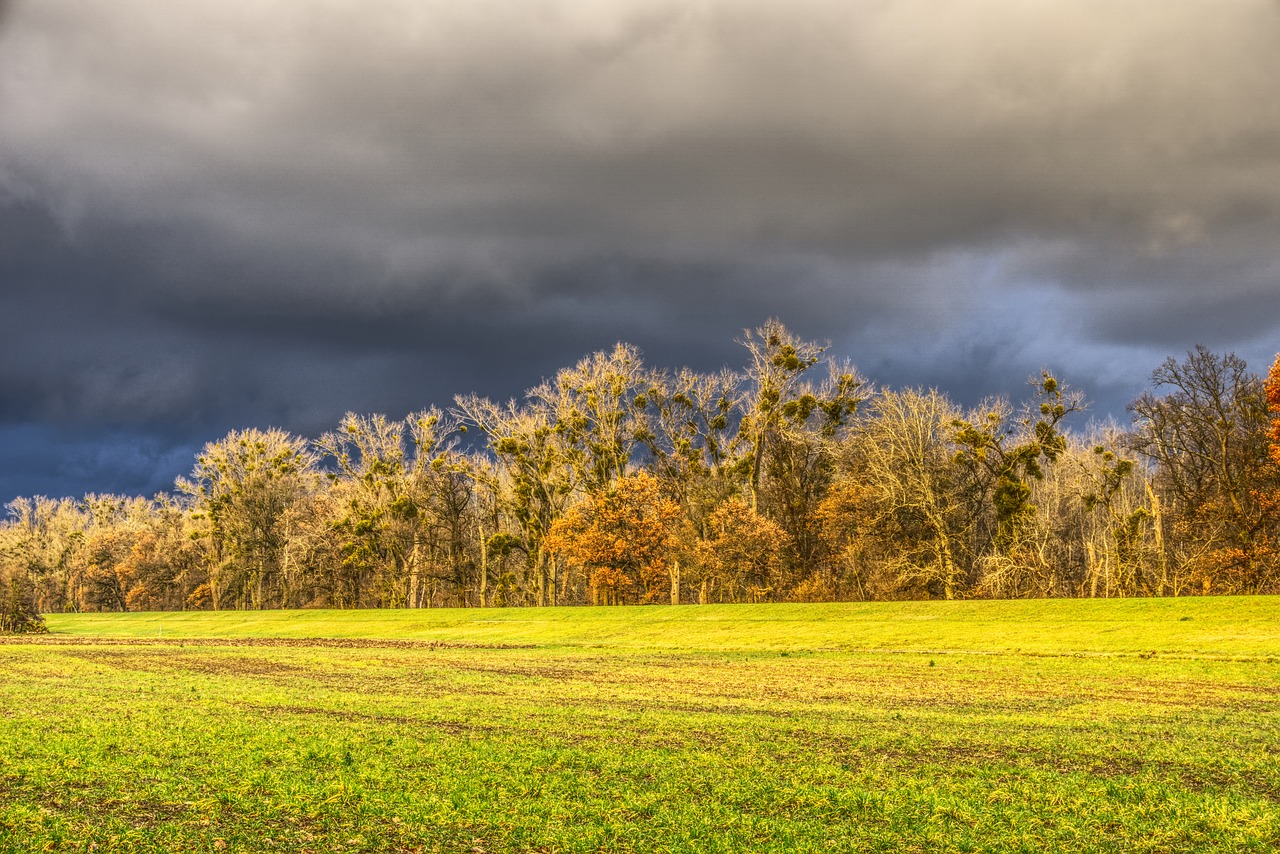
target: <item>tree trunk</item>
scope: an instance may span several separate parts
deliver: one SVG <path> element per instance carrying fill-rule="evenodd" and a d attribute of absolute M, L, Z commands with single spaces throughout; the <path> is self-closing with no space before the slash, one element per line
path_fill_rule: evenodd
<path fill-rule="evenodd" d="M 477 531 L 480 547 L 479 608 L 487 607 L 487 587 L 488 575 L 487 568 L 488 560 L 487 541 L 485 537 L 483 522 L 477 520 Z"/>
<path fill-rule="evenodd" d="M 1148 481 L 1144 486 L 1151 503 L 1154 531 L 1154 543 L 1160 575 L 1161 593 L 1164 594 L 1169 587 L 1167 567 L 1167 561 L 1163 533 L 1163 514 L 1160 500 Z M 1175 598 L 1178 594 L 1178 589 L 1174 586 L 1172 592 Z"/>
<path fill-rule="evenodd" d="M 265 596 L 266 568 L 265 559 L 259 557 L 256 582 L 254 586 L 255 591 L 254 596 L 256 600 L 254 606 L 256 610 L 263 610 L 265 606 Z"/>
<path fill-rule="evenodd" d="M 764 430 L 760 430 L 757 435 L 753 452 L 751 474 L 749 486 L 751 502 L 751 508 L 753 512 L 759 512 L 759 503 L 758 498 L 760 477 L 764 454 L 764 444 L 765 434 Z"/>
<path fill-rule="evenodd" d="M 945 526 L 945 520 L 933 521 L 933 526 L 939 542 L 938 552 L 944 583 L 944 595 L 947 600 L 955 599 L 955 584 L 956 570 L 949 538 Z"/>
<path fill-rule="evenodd" d="M 1086 542 L 1086 547 L 1090 580 L 1090 598 L 1096 598 L 1097 594 L 1098 570 L 1095 544 L 1091 539 Z"/>
<path fill-rule="evenodd" d="M 546 581 L 545 577 L 546 569 L 546 558 L 544 548 L 540 546 L 535 561 L 535 578 L 538 607 L 545 607 L 546 603 Z"/>
<path fill-rule="evenodd" d="M 411 551 L 408 558 L 408 587 L 406 599 L 407 606 L 411 609 L 419 608 L 421 599 L 419 574 L 420 552 L 420 534 L 415 531 Z"/>

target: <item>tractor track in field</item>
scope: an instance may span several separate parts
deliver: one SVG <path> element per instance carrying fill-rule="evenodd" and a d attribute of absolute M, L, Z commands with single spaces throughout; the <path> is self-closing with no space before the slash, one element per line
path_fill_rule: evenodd
<path fill-rule="evenodd" d="M 482 643 L 393 639 L 351 638 L 170 638 L 118 637 L 65 637 L 45 635 L 19 635 L 15 636 L 0 636 L 0 644 L 13 645 L 82 646 L 134 646 L 217 647 L 298 648 L 347 648 L 354 649 L 375 648 L 429 650 L 457 650 L 470 649 L 487 650 L 532 649 L 537 647 L 533 644 Z"/>

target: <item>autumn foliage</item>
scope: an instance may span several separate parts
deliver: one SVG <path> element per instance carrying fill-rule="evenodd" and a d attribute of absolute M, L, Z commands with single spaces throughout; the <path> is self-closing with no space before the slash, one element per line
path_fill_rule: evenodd
<path fill-rule="evenodd" d="M 662 494 L 657 479 L 646 472 L 619 478 L 608 491 L 586 498 L 553 524 L 547 542 L 551 551 L 570 563 L 586 570 L 593 604 L 643 604 L 678 600 L 678 576 L 672 573 L 678 559 L 680 507 Z"/>
<path fill-rule="evenodd" d="M 743 499 L 730 499 L 714 510 L 707 521 L 707 536 L 697 543 L 698 561 L 701 567 L 699 601 L 703 604 L 714 601 L 768 601 L 781 598 L 784 587 L 783 568 L 786 548 L 792 540 L 779 525 L 751 508 Z"/>
<path fill-rule="evenodd" d="M 936 598 L 1081 597 L 1280 593 L 1280 355 L 1262 378 L 1237 357 L 1198 346 L 1157 366 L 1124 427 L 1082 424 L 1085 397 L 1046 369 L 1032 377 L 1025 395 L 962 405 L 937 389 L 876 387 L 853 368 L 773 320 L 743 334 L 744 368 L 706 372 L 653 369 L 630 344 L 590 354 L 505 403 L 462 394 L 448 410 L 431 408 L 398 419 L 350 413 L 315 441 L 276 429 L 235 431 L 207 445 L 171 495 L 14 499 L 0 528 L 0 604 L 12 614 L 80 610 L 611 605 Z"/>
<path fill-rule="evenodd" d="M 1265 392 L 1269 412 L 1272 418 L 1268 432 L 1269 446 L 1269 457 L 1280 468 L 1280 354 L 1272 364 L 1265 387 Z"/>

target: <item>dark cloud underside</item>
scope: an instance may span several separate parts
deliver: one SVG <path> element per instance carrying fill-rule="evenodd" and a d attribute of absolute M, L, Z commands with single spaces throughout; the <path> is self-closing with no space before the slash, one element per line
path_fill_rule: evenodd
<path fill-rule="evenodd" d="M 315 434 L 349 409 L 398 413 L 469 391 L 507 397 L 591 349 L 629 339 L 661 365 L 737 364 L 736 332 L 772 314 L 851 357 L 879 382 L 938 385 L 964 400 L 1020 390 L 1026 375 L 1051 365 L 1117 416 L 1161 358 L 1201 342 L 1242 353 L 1260 370 L 1280 347 L 1280 7 L 1274 0 L 999 3 L 677 0 L 309 3 L 0 1 L 0 425 L 10 450 L 0 461 L 0 493 L 155 488 L 186 467 L 190 449 L 232 427 L 273 424 Z"/>

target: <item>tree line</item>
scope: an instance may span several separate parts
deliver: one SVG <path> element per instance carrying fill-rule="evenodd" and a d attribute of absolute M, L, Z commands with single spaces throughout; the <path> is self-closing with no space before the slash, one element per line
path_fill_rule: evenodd
<path fill-rule="evenodd" d="M 348 413 L 334 430 L 312 441 L 277 429 L 235 431 L 205 446 L 173 492 L 149 498 L 90 494 L 81 499 L 17 498 L 0 528 L 0 607 L 12 616 L 27 611 L 496 606 L 849 600 L 987 597 L 1101 597 L 1280 592 L 1280 355 L 1264 381 L 1237 357 L 1199 347 L 1158 367 L 1124 427 L 1081 425 L 1084 397 L 1047 371 L 1033 380 L 1023 401 L 997 397 L 965 409 L 937 390 L 881 388 L 774 319 L 743 333 L 744 368 L 707 373 L 651 369 L 632 345 L 594 353 L 505 404 L 470 394 L 401 419 Z"/>

